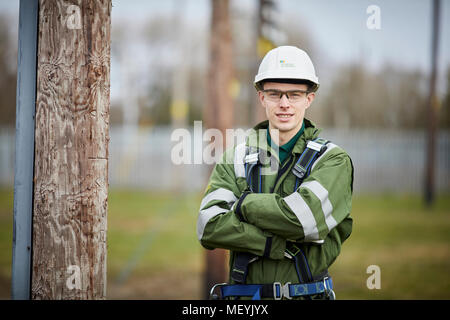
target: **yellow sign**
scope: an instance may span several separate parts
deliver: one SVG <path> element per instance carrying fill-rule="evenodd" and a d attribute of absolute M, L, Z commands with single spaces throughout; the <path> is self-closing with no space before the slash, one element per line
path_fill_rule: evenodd
<path fill-rule="evenodd" d="M 267 52 L 271 50 L 276 47 L 275 46 L 274 43 L 266 38 L 262 37 L 261 36 L 258 40 L 257 51 L 258 49 L 258 54 L 260 58 L 263 58 Z"/>
<path fill-rule="evenodd" d="M 186 119 L 186 117 L 188 113 L 188 103 L 184 100 L 175 100 L 171 105 L 170 112 L 171 110 L 171 115 L 172 119 L 177 120 L 181 120 Z"/>

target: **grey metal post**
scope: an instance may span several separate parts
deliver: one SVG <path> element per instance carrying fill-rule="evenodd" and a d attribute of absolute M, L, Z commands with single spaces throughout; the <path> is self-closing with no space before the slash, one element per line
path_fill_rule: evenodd
<path fill-rule="evenodd" d="M 20 0 L 19 26 L 18 63 L 16 106 L 16 127 L 15 150 L 14 209 L 12 266 L 12 278 L 11 299 L 30 299 L 31 265 L 32 230 L 33 186 L 34 151 L 36 84 L 37 37 L 38 17 L 38 0 Z"/>
<path fill-rule="evenodd" d="M 433 204 L 435 196 L 435 175 L 436 153 L 436 141 L 438 121 L 437 117 L 438 111 L 438 99 L 436 95 L 436 87 L 438 67 L 437 68 L 438 60 L 439 32 L 440 18 L 440 0 L 434 0 L 432 8 L 432 25 L 431 58 L 431 70 L 429 92 L 429 96 L 427 118 L 427 134 L 425 180 L 425 203 L 427 207 L 431 207 Z"/>

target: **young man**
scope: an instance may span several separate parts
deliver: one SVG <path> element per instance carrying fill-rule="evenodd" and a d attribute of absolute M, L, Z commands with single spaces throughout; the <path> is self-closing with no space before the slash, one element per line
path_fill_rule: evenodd
<path fill-rule="evenodd" d="M 197 234 L 202 245 L 207 249 L 222 248 L 230 250 L 230 275 L 229 284 L 219 286 L 221 297 L 288 299 L 334 298 L 331 279 L 328 274 L 328 269 L 340 253 L 342 243 L 349 237 L 352 229 L 352 220 L 350 216 L 353 178 L 353 167 L 350 158 L 343 149 L 319 136 L 320 130 L 304 116 L 314 99 L 319 83 L 311 60 L 305 52 L 293 46 L 282 46 L 269 51 L 261 63 L 255 82 L 261 105 L 264 109 L 268 120 L 257 125 L 244 143 L 225 152 L 221 163 L 216 164 L 201 204 L 197 225 Z"/>

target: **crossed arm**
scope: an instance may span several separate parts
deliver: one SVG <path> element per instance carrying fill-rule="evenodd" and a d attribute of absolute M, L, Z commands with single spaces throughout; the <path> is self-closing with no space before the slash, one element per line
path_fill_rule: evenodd
<path fill-rule="evenodd" d="M 238 217 L 235 204 L 241 195 L 241 189 L 238 185 L 231 167 L 223 164 L 217 164 L 213 172 L 206 192 L 201 205 L 197 229 L 200 242 L 206 249 L 222 248 L 234 251 L 245 251 L 261 256 L 265 253 L 270 242 L 270 259 L 283 259 L 287 240 L 316 243 L 307 247 L 311 254 L 320 255 L 321 261 L 331 264 L 339 253 L 342 242 L 350 235 L 352 222 L 350 217 L 352 166 L 347 154 L 339 153 L 330 156 L 313 170 L 309 177 L 305 180 L 297 191 L 284 198 L 277 194 L 267 193 L 249 194 L 243 200 L 239 209 L 243 220 Z"/>

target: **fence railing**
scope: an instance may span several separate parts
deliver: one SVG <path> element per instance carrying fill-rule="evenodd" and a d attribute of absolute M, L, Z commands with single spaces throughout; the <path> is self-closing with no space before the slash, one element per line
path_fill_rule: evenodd
<path fill-rule="evenodd" d="M 402 193 L 421 193 L 423 189 L 426 142 L 425 131 L 371 130 L 353 130 L 323 129 L 321 136 L 344 148 L 351 157 L 355 168 L 354 185 L 355 193 L 387 192 Z M 157 190 L 200 191 L 205 188 L 211 167 L 205 164 L 193 164 L 175 165 L 171 158 L 172 148 L 178 143 L 171 141 L 172 128 L 168 127 L 157 127 L 134 130 L 112 127 L 110 131 L 109 162 L 109 182 L 111 188 L 137 188 Z M 436 191 L 442 193 L 450 191 L 450 130 L 445 130 L 438 133 L 435 173 Z M 0 128 L 0 186 L 12 186 L 14 177 L 14 130 L 9 128 Z M 194 129 L 190 129 L 191 137 Z"/>

